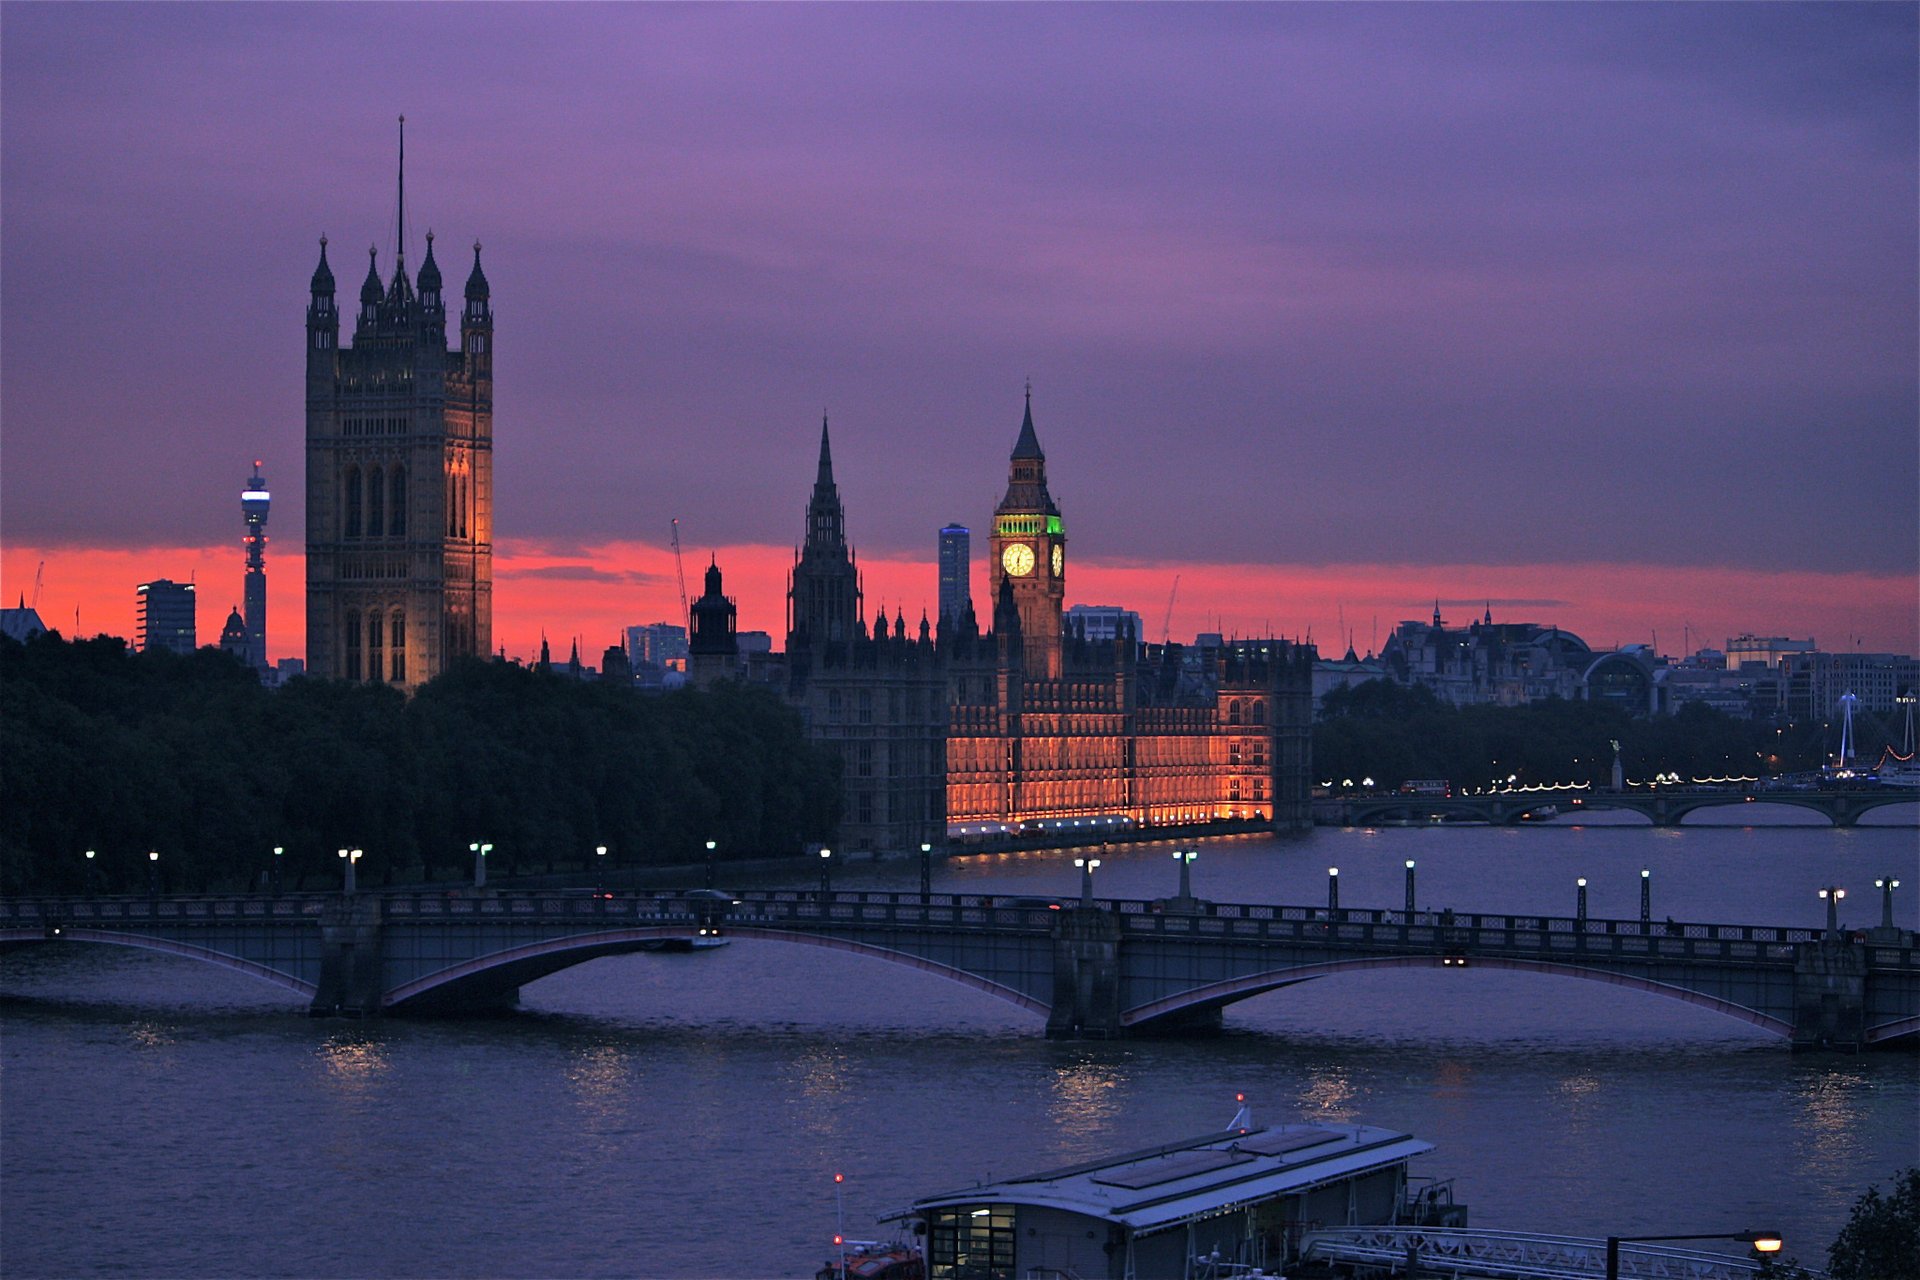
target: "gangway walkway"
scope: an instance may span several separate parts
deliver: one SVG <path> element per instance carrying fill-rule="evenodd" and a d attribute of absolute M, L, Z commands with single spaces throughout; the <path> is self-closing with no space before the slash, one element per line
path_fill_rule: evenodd
<path fill-rule="evenodd" d="M 1407 1275 L 1410 1261 L 1420 1276 L 1457 1278 L 1461 1280 L 1595 1280 L 1606 1275 L 1606 1240 L 1493 1230 L 1390 1227 L 1315 1229 L 1301 1235 L 1302 1260 L 1365 1269 L 1368 1274 Z M 1762 1263 L 1721 1254 L 1655 1245 L 1622 1242 L 1619 1249 L 1619 1276 L 1624 1280 L 1740 1280 L 1764 1274 Z M 1824 1274 L 1809 1270 L 1805 1275 L 1816 1278 Z"/>

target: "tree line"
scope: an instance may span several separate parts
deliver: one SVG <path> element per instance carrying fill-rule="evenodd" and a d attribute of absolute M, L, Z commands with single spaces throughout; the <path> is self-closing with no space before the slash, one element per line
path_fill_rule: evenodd
<path fill-rule="evenodd" d="M 808 842 L 831 842 L 839 811 L 839 759 L 806 740 L 798 716 L 770 692 L 735 685 L 656 696 L 494 661 L 461 662 L 408 698 L 392 688 L 299 678 L 271 691 L 240 661 L 221 651 L 129 653 L 124 640 L 106 637 L 69 643 L 50 632 L 22 644 L 0 638 L 0 892 L 236 891 L 274 882 L 289 890 L 340 883 L 339 848 L 364 849 L 356 874 L 367 885 L 470 878 L 474 843 L 490 843 L 490 875 L 698 863 L 713 840 L 720 860 L 799 854 Z"/>
<path fill-rule="evenodd" d="M 1634 716 L 1607 702 L 1551 699 L 1523 706 L 1451 706 L 1425 688 L 1376 680 L 1328 692 L 1312 739 L 1317 779 L 1356 784 L 1371 776 L 1377 788 L 1391 789 L 1410 779 L 1446 779 L 1457 789 L 1477 789 L 1515 777 L 1520 785 L 1583 782 L 1606 785 L 1611 775 L 1614 741 L 1618 741 L 1625 779 L 1636 781 L 1677 773 L 1681 779 L 1764 776 L 1819 768 L 1826 748 L 1821 726 L 1783 726 L 1733 717 L 1700 703 L 1688 703 L 1672 716 Z"/>

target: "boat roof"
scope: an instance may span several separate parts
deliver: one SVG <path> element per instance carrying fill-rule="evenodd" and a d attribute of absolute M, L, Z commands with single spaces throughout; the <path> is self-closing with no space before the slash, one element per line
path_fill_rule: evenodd
<path fill-rule="evenodd" d="M 1234 1130 L 924 1198 L 884 1220 L 921 1217 L 936 1209 L 987 1204 L 1023 1205 L 1050 1208 L 1096 1217 L 1143 1233 L 1399 1164 L 1433 1150 L 1433 1145 L 1407 1134 L 1376 1126 L 1302 1123 Z"/>

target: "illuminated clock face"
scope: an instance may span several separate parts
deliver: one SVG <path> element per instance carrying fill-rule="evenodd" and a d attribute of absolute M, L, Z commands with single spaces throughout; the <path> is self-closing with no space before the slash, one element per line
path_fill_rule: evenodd
<path fill-rule="evenodd" d="M 1051 572 L 1056 577 L 1062 576 L 1064 563 L 1064 554 L 1062 546 L 1055 544 L 1051 550 Z"/>
<path fill-rule="evenodd" d="M 1005 547 L 1002 554 L 1002 564 L 1007 573 L 1016 577 L 1025 577 L 1033 571 L 1035 564 L 1035 556 L 1032 548 L 1028 544 L 1016 542 Z"/>

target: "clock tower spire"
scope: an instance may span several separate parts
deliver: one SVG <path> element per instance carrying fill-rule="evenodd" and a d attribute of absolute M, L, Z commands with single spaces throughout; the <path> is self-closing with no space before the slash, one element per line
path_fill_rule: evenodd
<path fill-rule="evenodd" d="M 1047 489 L 1045 458 L 1032 422 L 1031 383 L 1027 383 L 1024 420 L 1010 457 L 1009 486 L 995 513 L 990 540 L 989 585 L 992 596 L 998 600 L 1004 582 L 1009 582 L 1020 619 L 1029 669 L 1049 680 L 1062 678 L 1062 618 L 1066 538 L 1060 513 Z"/>

